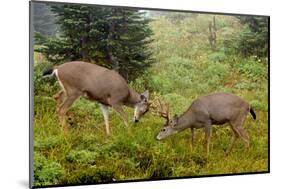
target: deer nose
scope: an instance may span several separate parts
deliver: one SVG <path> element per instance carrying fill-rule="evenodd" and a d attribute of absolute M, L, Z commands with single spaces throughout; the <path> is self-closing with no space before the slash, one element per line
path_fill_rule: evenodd
<path fill-rule="evenodd" d="M 135 119 L 135 123 L 139 122 L 139 120 L 137 119 Z"/>

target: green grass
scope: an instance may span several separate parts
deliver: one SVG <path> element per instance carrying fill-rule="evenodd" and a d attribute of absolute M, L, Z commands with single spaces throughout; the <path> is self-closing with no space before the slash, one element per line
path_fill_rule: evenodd
<path fill-rule="evenodd" d="M 46 62 L 36 63 L 34 81 L 35 85 L 34 114 L 34 141 L 35 159 L 34 163 L 35 173 L 34 185 L 93 183 L 137 179 L 152 179 L 185 176 L 191 176 L 268 171 L 268 110 L 267 59 L 258 60 L 253 57 L 246 58 L 234 55 L 228 55 L 222 50 L 211 52 L 207 39 L 208 15 L 201 15 L 193 19 L 180 22 L 180 26 L 176 27 L 166 19 L 160 18 L 152 22 L 151 26 L 155 34 L 154 41 L 150 46 L 157 61 L 145 74 L 129 85 L 142 92 L 147 87 L 151 92 L 152 96 L 159 95 L 170 105 L 172 114 L 179 114 L 186 110 L 193 100 L 199 96 L 218 91 L 231 92 L 240 96 L 252 105 L 257 115 L 257 121 L 252 120 L 250 113 L 243 125 L 250 137 L 250 150 L 245 152 L 243 141 L 239 140 L 234 147 L 232 152 L 229 156 L 225 156 L 225 150 L 229 144 L 232 136 L 232 132 L 227 124 L 223 126 L 214 126 L 210 149 L 210 156 L 206 159 L 203 146 L 204 142 L 204 131 L 199 129 L 195 131 L 195 147 L 191 150 L 191 132 L 187 130 L 170 137 L 162 141 L 157 141 L 155 137 L 164 124 L 164 120 L 148 113 L 136 124 L 130 122 L 130 127 L 126 129 L 122 120 L 114 111 L 110 110 L 110 127 L 113 134 L 108 138 L 105 133 L 103 117 L 97 103 L 88 101 L 82 98 L 76 101 L 68 113 L 69 120 L 68 133 L 64 133 L 59 125 L 59 121 L 55 109 L 55 101 L 52 97 L 58 89 L 58 85 L 51 79 L 43 79 L 39 76 L 43 70 L 51 64 Z M 227 16 L 217 16 L 219 41 L 240 31 L 240 27 L 236 22 L 235 18 Z M 131 118 L 133 114 L 133 109 L 125 108 Z"/>
<path fill-rule="evenodd" d="M 129 129 L 124 128 L 124 124 L 115 112 L 111 112 L 111 118 L 110 122 L 112 133 L 111 137 L 106 136 L 104 130 L 102 115 L 95 115 L 91 110 L 94 106 L 91 102 L 87 105 L 78 101 L 70 111 L 71 119 L 75 112 L 84 111 L 84 115 L 90 115 L 88 118 L 84 116 L 79 119 L 76 114 L 76 123 L 69 126 L 69 132 L 65 134 L 58 124 L 58 119 L 53 107 L 40 106 L 36 107 L 37 113 L 35 117 L 35 136 L 34 147 L 36 154 L 46 160 L 39 164 L 35 161 L 35 169 L 41 169 L 34 174 L 39 177 L 41 175 L 48 175 L 45 180 L 41 178 L 34 183 L 41 185 L 50 184 L 87 183 L 92 183 L 121 180 L 136 179 L 151 179 L 167 177 L 219 174 L 267 171 L 267 131 L 267 112 L 261 111 L 257 111 L 258 121 L 253 121 L 249 116 L 244 125 L 251 138 L 251 148 L 249 152 L 244 153 L 244 145 L 242 141 L 238 142 L 229 156 L 225 156 L 225 150 L 229 143 L 232 133 L 228 126 L 222 128 L 216 125 L 213 129 L 210 157 L 206 161 L 203 145 L 204 134 L 202 130 L 196 130 L 196 143 L 195 148 L 191 152 L 190 133 L 189 129 L 162 141 L 155 140 L 155 136 L 163 124 L 163 120 L 148 113 L 138 124 L 131 123 Z M 55 103 L 52 99 L 48 99 L 49 104 Z M 132 110 L 127 109 L 128 113 L 132 116 Z M 54 168 L 49 167 L 50 162 L 53 164 Z"/>

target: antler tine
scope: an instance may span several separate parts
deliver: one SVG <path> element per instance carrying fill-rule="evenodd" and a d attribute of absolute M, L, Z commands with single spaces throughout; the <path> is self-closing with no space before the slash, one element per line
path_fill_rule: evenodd
<path fill-rule="evenodd" d="M 164 112 L 167 116 L 168 118 L 169 116 L 169 105 L 166 105 L 168 104 L 164 102 L 164 105 L 159 99 L 159 102 L 161 106 L 161 110 L 166 111 Z"/>
<path fill-rule="evenodd" d="M 159 110 L 153 111 L 152 110 L 152 114 L 157 115 L 166 119 L 166 124 L 168 123 L 170 118 L 169 111 L 169 107 L 164 101 L 162 104 L 162 102 L 158 96 L 158 98 L 153 101 L 155 102 L 153 102 L 151 107 L 154 109 L 157 109 L 158 106 Z M 157 105 L 153 104 L 156 102 L 157 102 Z"/>
<path fill-rule="evenodd" d="M 150 106 L 152 109 L 152 111 L 151 111 L 153 115 L 157 115 L 159 112 L 155 109 L 157 109 L 157 105 L 155 104 L 157 100 L 158 102 L 158 97 L 157 99 L 153 100 Z"/>
<path fill-rule="evenodd" d="M 170 120 L 170 107 L 171 106 L 167 105 L 167 112 L 168 120 Z"/>

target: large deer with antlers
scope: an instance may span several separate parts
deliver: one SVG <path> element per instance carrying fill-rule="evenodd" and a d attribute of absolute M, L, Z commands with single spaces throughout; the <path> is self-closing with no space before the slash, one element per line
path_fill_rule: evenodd
<path fill-rule="evenodd" d="M 43 73 L 43 77 L 55 75 L 59 83 L 61 90 L 54 96 L 57 103 L 57 111 L 59 115 L 60 123 L 64 129 L 66 126 L 66 121 L 65 117 L 68 110 L 77 98 L 78 99 L 81 95 L 93 101 L 97 101 L 100 105 L 104 117 L 106 134 L 110 135 L 109 122 L 109 114 L 108 107 L 112 107 L 122 118 L 127 128 L 128 124 L 128 119 L 126 114 L 122 107 L 124 105 L 134 108 L 134 121 L 138 122 L 141 116 L 145 114 L 149 109 L 149 92 L 145 91 L 144 93 L 140 94 L 131 89 L 126 82 L 123 77 L 119 75 L 116 71 L 112 70 L 93 64 L 79 61 L 69 62 L 52 68 L 47 70 Z"/>
<path fill-rule="evenodd" d="M 229 154 L 232 149 L 234 144 L 239 137 L 242 138 L 245 143 L 246 148 L 249 149 L 249 139 L 247 134 L 243 128 L 243 123 L 248 113 L 251 113 L 252 117 L 256 119 L 255 113 L 249 104 L 238 96 L 228 93 L 216 93 L 200 97 L 193 101 L 189 108 L 184 113 L 179 116 L 175 115 L 171 120 L 170 117 L 169 110 L 166 106 L 160 105 L 161 112 L 157 114 L 166 119 L 166 123 L 157 136 L 157 140 L 161 140 L 171 135 L 184 130 L 190 128 L 192 132 L 192 147 L 194 143 L 194 128 L 203 128 L 205 131 L 205 142 L 206 154 L 208 157 L 209 151 L 209 147 L 211 135 L 211 129 L 213 124 L 220 125 L 225 123 L 229 123 L 234 134 L 232 140 L 226 153 Z"/>

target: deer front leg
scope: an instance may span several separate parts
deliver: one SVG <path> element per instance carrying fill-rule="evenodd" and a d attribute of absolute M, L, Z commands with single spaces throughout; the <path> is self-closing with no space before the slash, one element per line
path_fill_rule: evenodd
<path fill-rule="evenodd" d="M 192 126 L 191 131 L 191 136 L 192 134 L 191 139 L 191 149 L 193 152 L 194 144 L 194 129 Z"/>
<path fill-rule="evenodd" d="M 118 104 L 113 104 L 112 106 L 114 110 L 118 113 L 119 113 L 119 114 L 123 120 L 126 127 L 128 127 L 128 117 L 125 111 L 123 110 L 122 105 Z"/>
<path fill-rule="evenodd" d="M 105 125 L 105 129 L 106 133 L 109 137 L 110 134 L 109 121 L 109 115 L 108 106 L 106 106 L 102 104 L 100 104 L 101 109 L 104 117 Z"/>
<path fill-rule="evenodd" d="M 206 153 L 206 157 L 208 157 L 209 153 L 209 148 L 211 137 L 211 126 L 206 126 L 205 129 L 205 145 Z"/>

